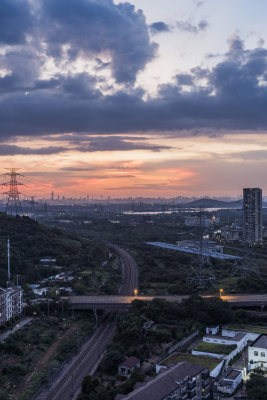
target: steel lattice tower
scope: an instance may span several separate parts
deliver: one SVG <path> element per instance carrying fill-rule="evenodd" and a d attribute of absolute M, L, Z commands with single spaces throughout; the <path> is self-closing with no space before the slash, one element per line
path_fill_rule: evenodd
<path fill-rule="evenodd" d="M 246 278 L 252 275 L 256 275 L 259 279 L 260 273 L 256 259 L 255 254 L 247 247 L 247 243 L 244 243 L 244 248 L 240 251 L 240 255 L 241 259 L 240 260 L 232 269 L 232 276 L 240 276 L 244 278 Z"/>
<path fill-rule="evenodd" d="M 9 187 L 8 191 L 2 193 L 8 196 L 7 198 L 6 211 L 7 214 L 15 215 L 22 214 L 22 208 L 19 195 L 23 193 L 19 192 L 18 186 L 23 186 L 24 184 L 20 182 L 17 181 L 17 176 L 22 176 L 24 175 L 18 173 L 16 168 L 6 169 L 10 171 L 2 175 L 9 177 L 10 177 L 9 181 L 2 184 L 5 186 Z"/>
<path fill-rule="evenodd" d="M 193 262 L 191 265 L 191 270 L 187 279 L 187 284 L 196 284 L 199 288 L 204 288 L 209 285 L 213 285 L 215 282 L 215 278 L 214 274 L 212 270 L 208 265 L 210 264 L 209 259 L 209 242 L 205 243 L 203 241 L 204 232 L 203 217 L 203 210 L 200 206 L 198 218 L 199 230 L 199 245 L 198 243 L 199 250 L 199 254 L 193 258 Z"/>

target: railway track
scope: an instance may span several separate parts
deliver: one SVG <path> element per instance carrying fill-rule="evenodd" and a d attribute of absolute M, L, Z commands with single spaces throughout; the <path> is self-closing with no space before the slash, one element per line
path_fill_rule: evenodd
<path fill-rule="evenodd" d="M 106 313 L 103 321 L 90 340 L 90 341 L 85 344 L 78 355 L 70 364 L 66 366 L 60 377 L 54 382 L 50 389 L 38 395 L 38 400 L 70 400 L 78 390 L 85 375 L 91 372 L 97 362 L 104 351 L 107 345 L 112 339 L 116 330 L 116 320 L 120 313 L 111 312 L 113 313 Z M 122 283 L 118 294 L 125 295 L 133 295 L 138 286 L 138 268 L 136 263 L 132 257 L 124 250 L 114 244 L 106 243 L 113 248 L 120 258 L 122 273 Z"/>

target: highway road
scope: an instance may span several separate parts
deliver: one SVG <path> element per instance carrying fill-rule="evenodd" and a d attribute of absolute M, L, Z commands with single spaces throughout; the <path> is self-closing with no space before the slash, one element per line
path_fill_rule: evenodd
<path fill-rule="evenodd" d="M 52 382 L 51 388 L 42 393 L 39 393 L 36 399 L 41 400 L 68 400 L 73 399 L 73 395 L 76 394 L 80 387 L 83 379 L 85 375 L 91 372 L 108 344 L 112 339 L 116 330 L 116 320 L 119 314 L 119 312 L 106 313 L 103 321 L 89 341 L 85 343 L 79 353 L 64 369 L 61 374 L 55 382 Z M 112 247 L 120 258 L 122 271 L 122 283 L 119 291 L 120 295 L 133 295 L 134 291 L 137 287 L 138 283 L 138 269 L 137 265 L 131 256 L 124 250 L 115 245 L 109 243 L 110 247 Z"/>
<path fill-rule="evenodd" d="M 12 330 L 11 329 L 4 333 L 0 335 L 0 342 L 4 341 L 7 338 L 12 334 L 18 330 L 22 328 L 33 320 L 32 319 L 31 316 L 20 321 L 16 324 Z"/>
<path fill-rule="evenodd" d="M 112 295 L 110 296 L 106 295 L 104 296 L 80 296 L 64 297 L 68 304 L 75 309 L 94 309 L 92 308 L 103 309 L 116 310 L 129 308 L 133 300 L 151 301 L 155 298 L 165 299 L 172 302 L 176 302 L 180 303 L 184 299 L 190 297 L 185 295 L 179 296 L 134 296 Z M 233 307 L 237 306 L 256 306 L 267 305 L 267 294 L 235 294 L 231 295 L 225 295 L 221 296 L 221 299 L 230 303 Z M 205 297 L 214 297 L 211 295 L 206 295 Z"/>

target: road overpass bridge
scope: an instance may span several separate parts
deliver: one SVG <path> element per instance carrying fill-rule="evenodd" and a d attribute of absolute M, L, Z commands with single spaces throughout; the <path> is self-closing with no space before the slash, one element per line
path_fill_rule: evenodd
<path fill-rule="evenodd" d="M 150 301 L 156 298 L 164 299 L 172 302 L 181 303 L 183 299 L 190 297 L 185 295 L 179 296 L 131 296 L 109 295 L 105 295 L 103 296 L 78 296 L 62 297 L 61 299 L 66 302 L 68 306 L 75 310 L 98 309 L 113 311 L 118 310 L 127 310 L 131 307 L 133 300 Z M 227 295 L 221 296 L 221 299 L 230 303 L 231 307 L 240 308 L 238 307 L 246 308 L 259 307 L 262 309 L 267 306 L 267 294 L 236 294 L 234 295 Z M 216 297 L 208 294 L 205 298 L 212 297 Z"/>

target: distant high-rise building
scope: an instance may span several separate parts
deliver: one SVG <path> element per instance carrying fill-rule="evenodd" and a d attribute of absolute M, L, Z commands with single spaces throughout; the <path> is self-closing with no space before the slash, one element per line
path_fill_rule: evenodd
<path fill-rule="evenodd" d="M 245 242 L 252 243 L 256 243 L 262 241 L 262 190 L 258 188 L 244 188 L 243 191 L 243 237 Z"/>
<path fill-rule="evenodd" d="M 51 200 L 54 200 L 54 192 L 52 190 L 51 195 Z"/>

